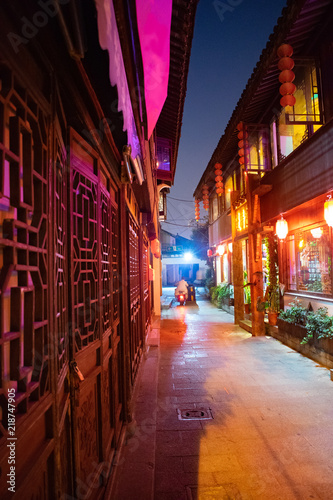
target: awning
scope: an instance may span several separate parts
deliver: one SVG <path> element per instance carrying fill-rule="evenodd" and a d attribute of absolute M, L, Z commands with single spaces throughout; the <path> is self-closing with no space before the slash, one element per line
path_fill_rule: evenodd
<path fill-rule="evenodd" d="M 172 0 L 136 0 L 137 20 L 143 65 L 144 79 L 144 89 L 147 119 L 148 138 L 150 137 L 155 127 L 167 95 L 170 59 L 170 39 Z M 123 113 L 124 121 L 124 128 L 128 135 L 128 143 L 131 147 L 131 155 L 134 160 L 140 152 L 140 146 L 135 125 L 131 102 L 116 21 L 112 0 L 95 0 L 98 14 L 98 20 L 99 42 L 102 49 L 109 51 L 109 74 L 111 86 L 117 85 L 118 93 L 118 110 Z"/>

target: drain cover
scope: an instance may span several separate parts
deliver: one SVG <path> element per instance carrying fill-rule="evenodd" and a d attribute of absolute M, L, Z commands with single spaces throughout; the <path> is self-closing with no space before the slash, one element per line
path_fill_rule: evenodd
<path fill-rule="evenodd" d="M 195 409 L 177 409 L 178 417 L 179 420 L 201 420 L 212 419 L 213 417 L 212 412 L 210 408 L 197 408 Z"/>

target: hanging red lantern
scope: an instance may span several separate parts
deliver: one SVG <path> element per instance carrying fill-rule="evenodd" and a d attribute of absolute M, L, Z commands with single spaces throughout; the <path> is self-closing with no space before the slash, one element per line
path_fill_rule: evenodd
<path fill-rule="evenodd" d="M 289 106 L 294 106 L 296 102 L 296 98 L 292 95 L 286 94 L 288 95 L 284 95 L 280 100 L 280 103 L 282 107 Z"/>
<path fill-rule="evenodd" d="M 211 257 L 212 255 L 212 251 L 213 250 L 209 249 L 207 251 L 207 257 Z"/>
<path fill-rule="evenodd" d="M 291 70 L 284 70 L 280 73 L 279 78 L 280 83 L 291 82 L 295 79 L 295 73 Z"/>
<path fill-rule="evenodd" d="M 281 71 L 279 76 L 279 80 L 282 84 L 279 89 L 280 93 L 283 97 L 279 100 L 282 107 L 290 106 L 294 106 L 296 102 L 296 99 L 293 94 L 294 94 L 296 90 L 296 86 L 292 83 L 295 78 L 295 73 L 291 70 L 294 66 L 294 62 L 291 58 L 293 52 L 293 48 L 288 44 L 283 44 L 277 49 L 277 54 L 280 59 L 278 63 L 278 67 Z"/>
<path fill-rule="evenodd" d="M 293 69 L 295 64 L 292 58 L 290 57 L 283 57 L 279 60 L 278 64 L 278 68 L 280 71 L 287 70 L 291 70 Z"/>
<path fill-rule="evenodd" d="M 245 130 L 241 130 L 238 134 L 237 136 L 239 140 L 247 139 L 248 137 L 248 132 Z"/>
<path fill-rule="evenodd" d="M 195 219 L 198 221 L 200 218 L 200 208 L 199 204 L 201 202 L 197 199 L 195 199 Z"/>
<path fill-rule="evenodd" d="M 283 96 L 288 94 L 291 95 L 296 91 L 296 85 L 291 82 L 286 82 L 281 85 L 279 90 L 281 95 L 283 95 Z"/>
<path fill-rule="evenodd" d="M 249 151 L 249 145 L 247 140 L 248 136 L 248 134 L 246 130 L 246 125 L 242 122 L 240 122 L 237 126 L 237 130 L 240 130 L 238 137 L 240 139 L 238 143 L 239 151 L 238 150 L 239 157 L 239 161 L 240 165 L 246 165 L 249 161 L 249 155 L 248 157 Z"/>
<path fill-rule="evenodd" d="M 277 54 L 279 58 L 287 57 L 291 57 L 293 54 L 293 49 L 291 45 L 287 44 L 282 44 L 277 50 Z"/>
<path fill-rule="evenodd" d="M 214 167 L 215 171 L 215 177 L 216 189 L 216 193 L 220 196 L 223 192 L 223 181 L 222 170 L 222 166 L 220 163 L 216 163 Z"/>

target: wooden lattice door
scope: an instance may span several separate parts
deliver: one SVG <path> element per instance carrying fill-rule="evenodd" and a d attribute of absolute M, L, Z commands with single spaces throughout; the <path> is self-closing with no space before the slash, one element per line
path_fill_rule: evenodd
<path fill-rule="evenodd" d="M 132 215 L 128 212 L 128 266 L 129 288 L 130 330 L 130 350 L 131 360 L 132 382 L 133 382 L 139 365 L 143 342 L 142 341 L 141 311 L 140 290 L 140 267 L 139 234 L 139 228 Z"/>
<path fill-rule="evenodd" d="M 71 205 L 70 224 L 71 236 L 70 283 L 70 303 L 72 318 L 72 402 L 74 454 L 76 458 L 76 488 L 90 498 L 97 498 L 109 474 L 113 455 L 118 442 L 123 422 L 122 409 L 122 371 L 123 367 L 119 313 L 120 294 L 119 277 L 119 234 L 117 190 L 112 184 L 109 174 L 89 146 L 76 134 L 72 132 L 70 170 L 70 189 Z"/>
<path fill-rule="evenodd" d="M 56 495 L 55 481 L 54 392 L 52 387 L 53 355 L 55 346 L 50 311 L 52 272 L 52 240 L 49 228 L 49 198 L 50 174 L 48 162 L 49 156 L 50 111 L 44 100 L 43 107 L 29 92 L 20 85 L 10 69 L 2 66 L 0 89 L 0 171 L 1 223 L 0 252 L 1 265 L 0 282 L 1 319 L 0 328 L 0 487 L 2 498 L 39 499 L 53 499 Z M 16 483 L 14 496 L 12 491 L 8 491 L 7 476 L 11 463 L 15 468 Z M 15 443 L 14 462 L 10 462 L 9 442 Z"/>

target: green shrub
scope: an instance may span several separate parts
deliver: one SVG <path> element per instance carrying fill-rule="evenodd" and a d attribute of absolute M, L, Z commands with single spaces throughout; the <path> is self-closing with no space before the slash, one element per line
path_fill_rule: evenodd
<path fill-rule="evenodd" d="M 222 307 L 223 302 L 224 303 L 225 299 L 229 299 L 231 296 L 231 289 L 230 285 L 226 282 L 222 283 L 217 286 L 211 287 L 209 292 L 212 303 L 213 301 L 218 307 Z"/>
<path fill-rule="evenodd" d="M 333 317 L 328 315 L 327 307 L 320 307 L 317 311 L 313 312 L 308 312 L 306 320 L 306 325 L 307 335 L 302 339 L 301 344 L 305 344 L 311 340 L 315 337 L 319 339 L 322 338 L 333 338 Z"/>
<path fill-rule="evenodd" d="M 297 324 L 305 326 L 308 314 L 308 310 L 304 307 L 301 304 L 297 297 L 290 303 L 290 308 L 284 311 L 281 311 L 279 317 L 285 321 L 292 324 Z"/>

